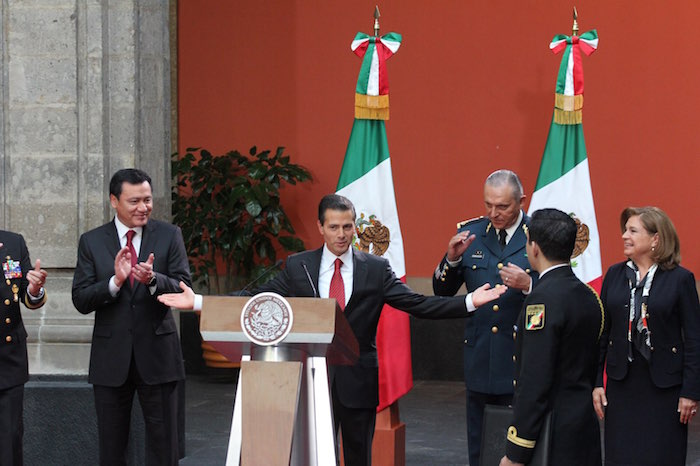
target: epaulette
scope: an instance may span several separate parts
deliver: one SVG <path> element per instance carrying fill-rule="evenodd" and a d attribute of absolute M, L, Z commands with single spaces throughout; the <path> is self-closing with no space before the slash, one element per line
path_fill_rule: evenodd
<path fill-rule="evenodd" d="M 457 223 L 457 228 L 458 230 L 469 224 L 476 222 L 485 218 L 484 216 L 478 216 L 480 217 L 476 217 Z"/>

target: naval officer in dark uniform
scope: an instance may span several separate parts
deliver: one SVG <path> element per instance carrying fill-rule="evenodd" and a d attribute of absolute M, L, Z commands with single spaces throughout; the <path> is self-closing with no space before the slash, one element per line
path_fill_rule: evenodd
<path fill-rule="evenodd" d="M 508 405 L 512 402 L 513 386 L 513 354 L 514 350 L 513 327 L 527 293 L 532 289 L 533 280 L 537 275 L 530 267 L 525 249 L 526 237 L 523 228 L 529 220 L 521 208 L 525 197 L 521 183 L 517 175 L 509 170 L 497 170 L 486 178 L 484 190 L 486 216 L 459 223 L 457 233 L 449 242 L 447 252 L 438 266 L 433 279 L 433 290 L 436 295 L 445 296 L 455 295 L 463 283 L 470 293 L 486 282 L 494 286 L 504 284 L 510 288 L 496 300 L 476 309 L 467 296 L 469 311 L 475 310 L 472 318 L 467 319 L 464 337 L 464 375 L 467 392 L 467 429 L 470 466 L 479 466 L 481 434 L 484 406 L 488 404 Z"/>
<path fill-rule="evenodd" d="M 27 334 L 22 321 L 20 310 L 20 301 L 29 309 L 39 308 L 46 302 L 46 295 L 43 288 L 47 273 L 41 267 L 38 259 L 33 269 L 25 241 L 21 235 L 6 231 L 0 230 L 0 256 L 4 275 L 4 279 L 0 285 L 0 460 L 0 466 L 17 466 L 23 464 L 22 442 L 23 432 L 23 406 L 24 384 L 28 379 Z"/>
<path fill-rule="evenodd" d="M 557 466 L 601 466 L 600 432 L 591 397 L 598 370 L 599 339 L 603 330 L 604 313 L 603 306 L 596 292 L 573 274 L 570 262 L 576 239 L 577 225 L 569 215 L 556 209 L 542 209 L 533 213 L 528 229 L 527 253 L 532 267 L 540 273 L 539 279 L 531 293 L 526 299 L 517 323 L 515 379 L 517 383 L 513 401 L 513 420 L 507 432 L 506 454 L 501 461 L 501 466 L 521 466 L 530 462 L 538 443 L 542 441 L 541 432 L 546 415 L 551 412 L 551 432 L 549 453 L 549 464 Z"/>

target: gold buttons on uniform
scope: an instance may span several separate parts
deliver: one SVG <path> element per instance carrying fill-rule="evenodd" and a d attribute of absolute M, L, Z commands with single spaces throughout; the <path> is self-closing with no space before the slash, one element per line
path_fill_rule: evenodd
<path fill-rule="evenodd" d="M 525 271 L 525 272 L 529 274 L 531 271 L 528 267 Z"/>
<path fill-rule="evenodd" d="M 472 269 L 475 270 L 476 270 L 477 266 L 474 264 L 473 266 L 472 264 Z"/>
<path fill-rule="evenodd" d="M 11 320 L 8 316 L 5 320 L 6 325 L 7 324 L 10 324 L 11 322 Z"/>
<path fill-rule="evenodd" d="M 499 270 L 503 268 L 504 264 L 503 266 L 503 263 L 499 263 L 498 262 L 497 267 Z"/>
<path fill-rule="evenodd" d="M 517 333 L 514 331 L 513 334 L 513 340 L 517 339 L 516 338 Z"/>
<path fill-rule="evenodd" d="M 5 340 L 6 340 L 6 342 L 10 343 L 12 341 L 12 337 L 8 335 Z"/>
<path fill-rule="evenodd" d="M 675 354 L 677 353 L 677 349 L 676 347 L 672 347 L 671 351 L 673 351 L 671 352 Z"/>
<path fill-rule="evenodd" d="M 494 312 L 495 312 L 499 311 L 499 307 L 496 303 L 492 308 Z"/>
<path fill-rule="evenodd" d="M 10 279 L 6 279 L 6 284 L 8 285 L 12 284 L 11 283 Z"/>
<path fill-rule="evenodd" d="M 468 341 L 466 338 L 464 341 L 464 344 L 467 344 L 468 342 Z"/>
<path fill-rule="evenodd" d="M 514 354 L 512 357 L 513 362 L 516 362 L 516 357 Z"/>
<path fill-rule="evenodd" d="M 497 326 L 493 326 L 491 329 L 492 333 L 496 334 L 498 332 L 498 328 Z"/>
<path fill-rule="evenodd" d="M 10 300 L 9 299 L 5 299 L 4 302 L 5 305 L 9 305 L 10 304 Z"/>
<path fill-rule="evenodd" d="M 517 381 L 515 380 L 513 380 L 513 386 L 515 387 L 517 385 Z"/>

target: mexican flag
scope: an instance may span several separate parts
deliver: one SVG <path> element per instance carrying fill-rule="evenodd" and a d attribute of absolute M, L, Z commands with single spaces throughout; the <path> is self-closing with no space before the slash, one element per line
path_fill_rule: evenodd
<path fill-rule="evenodd" d="M 571 261 L 572 267 L 578 278 L 600 292 L 602 281 L 602 270 L 599 238 L 591 185 L 588 160 L 582 124 L 583 92 L 583 74 L 581 53 L 589 55 L 597 49 L 598 43 L 597 31 L 593 30 L 578 36 L 555 35 L 549 48 L 555 53 L 564 52 L 557 80 L 554 112 L 535 188 L 529 208 L 528 215 L 540 208 L 556 208 L 570 214 L 576 220 L 578 227 L 576 246 Z"/>
<path fill-rule="evenodd" d="M 405 265 L 402 239 L 395 197 L 391 164 L 384 120 L 388 118 L 388 84 L 385 71 L 385 61 L 398 49 L 401 39 L 400 34 L 390 33 L 381 37 L 371 37 L 359 32 L 352 44 L 352 50 L 364 59 L 356 90 L 356 113 L 336 191 L 352 201 L 357 213 L 355 247 L 359 250 L 384 257 L 389 261 L 396 276 L 405 281 Z M 408 315 L 389 306 L 384 306 L 377 330 L 377 348 L 379 363 L 379 412 L 408 392 L 413 387 L 409 319 Z"/>
<path fill-rule="evenodd" d="M 336 192 L 353 201 L 357 215 L 357 235 L 354 246 L 361 250 L 387 258 L 397 276 L 405 282 L 405 267 L 403 244 L 395 198 L 391 165 L 384 121 L 378 120 L 355 120 L 353 126 Z M 408 315 L 389 306 L 384 306 L 377 330 L 377 348 L 379 363 L 379 405 L 376 411 L 381 411 L 409 391 L 413 387 L 409 319 Z"/>

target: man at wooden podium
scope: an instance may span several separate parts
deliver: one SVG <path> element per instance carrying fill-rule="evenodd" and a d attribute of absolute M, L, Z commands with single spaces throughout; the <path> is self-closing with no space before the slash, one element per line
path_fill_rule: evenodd
<path fill-rule="evenodd" d="M 416 293 L 396 277 L 386 259 L 350 248 L 355 231 L 356 211 L 350 200 L 340 195 L 332 194 L 323 197 L 319 205 L 317 226 L 325 244 L 321 248 L 288 256 L 284 270 L 279 275 L 251 293 L 274 292 L 287 297 L 307 297 L 336 298 L 359 344 L 359 360 L 353 366 L 332 366 L 329 372 L 335 429 L 341 428 L 345 466 L 370 465 L 375 422 L 375 415 L 378 404 L 378 362 L 375 342 L 378 323 L 382 308 L 386 304 L 421 318 L 436 319 L 465 317 L 468 313 L 465 296 L 445 297 L 426 296 Z M 181 309 L 201 309 L 202 298 L 183 283 L 183 293 L 161 295 L 158 299 L 164 304 Z M 491 288 L 488 282 L 472 293 L 472 299 L 477 307 L 495 299 L 507 290 L 504 286 Z"/>

